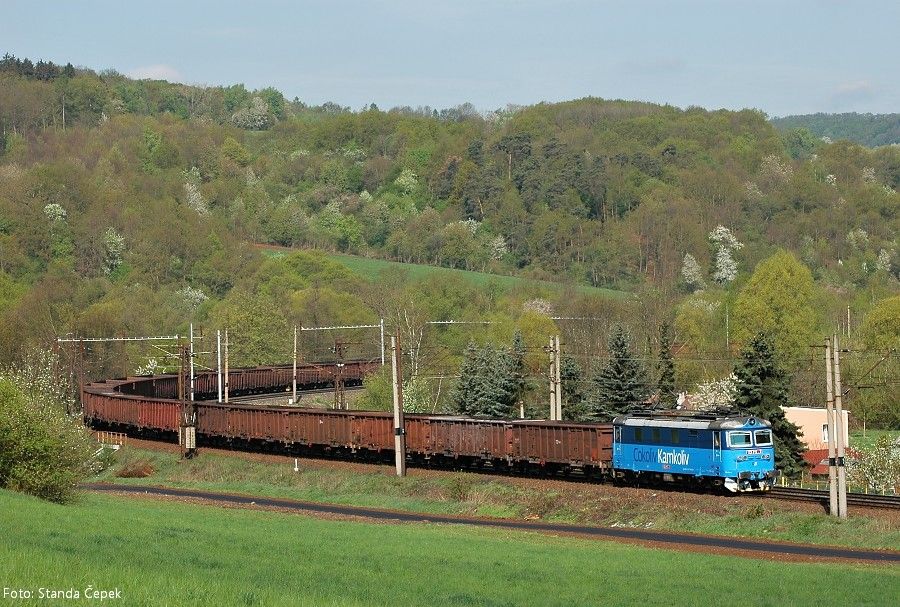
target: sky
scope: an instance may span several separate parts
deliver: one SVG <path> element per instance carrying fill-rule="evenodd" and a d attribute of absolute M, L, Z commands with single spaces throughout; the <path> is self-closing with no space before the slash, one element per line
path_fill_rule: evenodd
<path fill-rule="evenodd" d="M 131 76 L 209 85 L 243 83 L 249 88 L 274 87 L 311 105 L 331 101 L 357 109 L 374 102 L 382 109 L 400 105 L 446 108 L 468 101 L 481 110 L 590 96 L 729 109 L 758 108 L 772 116 L 821 112 L 900 112 L 900 1 L 724 0 L 618 1 L 592 0 L 375 0 L 363 1 L 337 0 L 156 1 L 152 2 L 108 1 L 4 0 L 0 18 L 0 53 L 121 72 Z"/>

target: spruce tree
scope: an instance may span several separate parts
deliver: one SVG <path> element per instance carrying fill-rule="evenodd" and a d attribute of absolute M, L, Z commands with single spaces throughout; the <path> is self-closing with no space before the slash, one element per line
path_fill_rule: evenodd
<path fill-rule="evenodd" d="M 642 406 L 649 392 L 646 371 L 643 365 L 632 350 L 630 335 L 621 325 L 616 325 L 608 343 L 610 359 L 595 377 L 588 410 L 588 414 L 592 421 L 608 421 L 630 409 Z"/>
<path fill-rule="evenodd" d="M 480 406 L 480 414 L 496 418 L 509 418 L 514 417 L 523 388 L 524 382 L 524 374 L 520 374 L 518 355 L 512 349 L 496 348 L 487 345 L 482 351 L 482 372 L 484 379 L 485 394 Z"/>
<path fill-rule="evenodd" d="M 805 447 L 799 439 L 799 430 L 796 425 L 788 421 L 782 408 L 788 405 L 788 376 L 778 362 L 773 341 L 763 333 L 758 333 L 742 352 L 742 360 L 735 369 L 735 375 L 737 379 L 735 404 L 741 411 L 771 422 L 775 443 L 775 466 L 790 478 L 798 476 L 807 468 L 803 456 Z"/>
<path fill-rule="evenodd" d="M 451 401 L 456 412 L 465 415 L 474 415 L 473 406 L 477 399 L 476 395 L 478 391 L 477 384 L 479 380 L 478 373 L 478 349 L 474 343 L 470 342 L 467 347 L 462 365 L 460 371 L 460 377 L 451 395 Z"/>
<path fill-rule="evenodd" d="M 453 392 L 452 399 L 456 411 L 465 415 L 509 418 L 513 416 L 520 396 L 524 374 L 519 375 L 517 371 L 518 367 L 517 356 L 510 350 L 495 348 L 489 345 L 479 348 L 470 342 L 460 372 L 460 378 Z"/>
<path fill-rule="evenodd" d="M 657 363 L 657 386 L 659 397 L 659 403 L 664 408 L 674 408 L 676 403 L 677 394 L 675 388 L 675 369 L 674 362 L 671 351 L 671 326 L 667 323 L 663 323 L 660 327 L 660 336 L 659 351 Z"/>
<path fill-rule="evenodd" d="M 585 406 L 584 374 L 582 368 L 573 357 L 564 354 L 561 358 L 561 367 L 560 372 L 562 384 L 562 391 L 564 404 L 563 413 L 564 419 L 575 421 L 590 421 L 590 416 Z"/>

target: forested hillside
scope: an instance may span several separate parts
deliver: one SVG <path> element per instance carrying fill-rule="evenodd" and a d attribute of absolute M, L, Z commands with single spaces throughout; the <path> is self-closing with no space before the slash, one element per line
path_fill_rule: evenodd
<path fill-rule="evenodd" d="M 772 123 L 780 130 L 787 132 L 796 129 L 806 129 L 817 138 L 826 137 L 831 140 L 845 139 L 869 147 L 900 144 L 900 114 L 895 113 L 889 114 L 852 113 L 834 114 L 817 113 L 808 115 L 795 115 L 772 119 Z"/>
<path fill-rule="evenodd" d="M 627 324 L 640 351 L 651 357 L 665 321 L 674 327 L 679 390 L 726 374 L 740 346 L 759 330 L 771 329 L 794 367 L 811 356 L 807 346 L 843 322 L 851 306 L 851 335 L 861 337 L 871 309 L 886 310 L 885 330 L 873 329 L 866 343 L 894 345 L 888 296 L 897 295 L 900 148 L 871 149 L 843 141 L 828 144 L 796 129 L 780 134 L 759 111 L 712 111 L 590 98 L 562 103 L 508 108 L 484 115 L 467 105 L 447 110 L 368 107 L 355 112 L 335 104 L 311 107 L 269 88 L 250 92 L 243 85 L 205 88 L 127 78 L 118 74 L 6 57 L 0 66 L 0 360 L 13 360 L 29 346 L 68 333 L 104 335 L 183 331 L 190 320 L 211 327 L 243 325 L 244 350 L 236 353 L 238 364 L 284 360 L 289 324 L 397 319 L 415 340 L 414 319 L 493 318 L 499 325 L 474 339 L 509 344 L 515 327 L 524 331 L 528 350 L 538 352 L 550 332 L 561 329 L 581 351 L 584 371 L 607 353 L 606 332 L 614 322 Z M 373 282 L 315 254 L 266 259 L 250 243 L 275 244 L 625 290 L 636 297 L 618 302 L 583 293 L 411 278 L 390 271 Z M 452 329 L 437 334 L 446 355 L 442 372 L 459 363 L 471 334 Z M 797 272 L 750 279 L 755 267 L 764 260 L 780 259 Z M 568 329 L 551 315 L 604 319 L 597 325 Z M 103 373 L 113 368 L 122 353 L 109 350 Z M 796 398 L 812 398 L 812 384 Z M 802 326 L 782 321 L 804 317 Z"/>

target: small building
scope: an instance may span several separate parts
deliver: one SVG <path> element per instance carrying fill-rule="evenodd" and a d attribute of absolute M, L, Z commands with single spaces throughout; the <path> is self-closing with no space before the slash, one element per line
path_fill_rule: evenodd
<path fill-rule="evenodd" d="M 814 477 L 828 476 L 829 472 L 828 457 L 828 449 L 816 449 L 814 450 L 808 450 L 803 453 L 803 457 L 809 467 L 807 473 Z"/>
<path fill-rule="evenodd" d="M 802 407 L 783 407 L 787 420 L 798 426 L 803 435 L 799 438 L 810 451 L 827 450 L 829 445 L 828 427 L 826 409 L 822 408 Z M 843 436 L 845 448 L 849 443 L 849 413 L 845 408 L 842 412 L 843 416 Z"/>

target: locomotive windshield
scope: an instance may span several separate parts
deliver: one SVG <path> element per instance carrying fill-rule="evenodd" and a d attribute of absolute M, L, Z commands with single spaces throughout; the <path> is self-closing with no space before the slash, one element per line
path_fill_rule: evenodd
<path fill-rule="evenodd" d="M 770 430 L 757 430 L 755 433 L 755 441 L 757 446 L 768 446 L 772 445 L 772 435 Z"/>
<path fill-rule="evenodd" d="M 728 432 L 728 443 L 729 447 L 747 447 L 752 445 L 751 436 L 751 432 Z"/>

